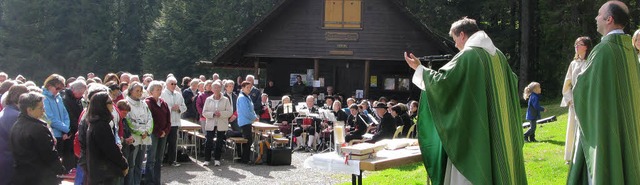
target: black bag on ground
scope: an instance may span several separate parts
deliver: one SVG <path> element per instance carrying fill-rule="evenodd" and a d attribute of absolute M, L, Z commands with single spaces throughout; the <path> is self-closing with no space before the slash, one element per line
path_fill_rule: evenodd
<path fill-rule="evenodd" d="M 191 158 L 190 160 L 189 156 L 185 150 L 186 149 L 180 148 L 177 152 L 177 156 L 176 161 L 179 162 L 191 162 Z"/>
<path fill-rule="evenodd" d="M 275 165 L 273 166 L 280 165 L 291 165 L 291 162 L 292 152 L 291 148 L 271 148 L 267 150 L 267 160 L 266 160 L 268 165 Z"/>

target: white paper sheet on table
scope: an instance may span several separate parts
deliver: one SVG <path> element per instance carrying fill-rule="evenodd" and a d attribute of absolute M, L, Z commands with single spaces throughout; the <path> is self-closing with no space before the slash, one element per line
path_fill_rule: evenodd
<path fill-rule="evenodd" d="M 360 164 L 359 166 L 360 161 L 356 160 L 348 160 L 348 166 L 345 162 L 344 157 L 338 155 L 334 152 L 327 152 L 329 153 L 316 154 L 312 156 L 307 158 L 304 162 L 304 168 L 313 168 L 320 169 L 333 172 L 338 172 L 354 174 L 360 174 Z"/>

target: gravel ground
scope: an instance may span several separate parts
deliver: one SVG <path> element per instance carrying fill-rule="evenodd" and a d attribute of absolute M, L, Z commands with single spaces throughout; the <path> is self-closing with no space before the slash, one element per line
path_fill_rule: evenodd
<path fill-rule="evenodd" d="M 264 184 L 268 184 L 272 185 L 279 184 L 334 184 L 351 181 L 351 174 L 334 173 L 315 169 L 304 168 L 303 164 L 305 159 L 311 156 L 311 153 L 294 152 L 292 156 L 292 165 L 288 166 L 249 165 L 238 163 L 232 163 L 231 150 L 226 150 L 222 157 L 221 166 L 215 167 L 212 161 L 210 166 L 201 166 L 203 158 L 199 158 L 197 163 L 192 162 L 180 163 L 183 165 L 176 167 L 165 165 L 162 169 L 162 182 L 168 184 Z"/>

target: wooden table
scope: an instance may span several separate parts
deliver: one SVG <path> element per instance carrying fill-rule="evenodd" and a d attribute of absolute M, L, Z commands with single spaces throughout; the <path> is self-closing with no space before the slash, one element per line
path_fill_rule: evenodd
<path fill-rule="evenodd" d="M 407 148 L 395 150 L 382 150 L 376 153 L 377 157 L 372 159 L 360 160 L 349 160 L 345 164 L 345 158 L 334 152 L 316 154 L 308 158 L 304 163 L 306 167 L 335 171 L 352 174 L 352 184 L 362 184 L 362 171 L 378 171 L 422 161 L 421 151 L 415 147 L 411 149 L 407 149 Z M 353 167 L 356 165 L 357 163 L 357 167 Z"/>
<path fill-rule="evenodd" d="M 181 122 L 180 129 L 187 130 L 197 130 L 202 128 L 201 125 L 197 124 L 187 120 L 183 119 L 181 119 Z"/>
<path fill-rule="evenodd" d="M 255 122 L 253 123 L 252 124 L 253 132 L 254 134 L 254 151 L 259 152 L 259 148 L 255 148 L 259 146 L 258 143 L 262 140 L 261 137 L 264 133 L 269 133 L 269 132 L 274 130 L 278 130 L 279 128 L 278 126 L 266 123 L 259 122 Z M 250 158 L 255 160 L 257 157 L 254 156 L 255 152 L 252 152 L 252 157 Z M 271 137 L 271 135 L 268 136 Z M 258 161 L 253 161 L 256 162 Z"/>
<path fill-rule="evenodd" d="M 184 132 L 191 136 L 190 143 L 187 135 L 186 137 L 185 134 L 181 135 L 181 143 L 178 144 L 178 146 L 193 147 L 195 148 L 195 157 L 196 161 L 197 161 L 200 148 L 198 142 L 198 138 L 197 136 L 202 129 L 201 125 L 192 122 L 184 119 L 181 119 L 181 123 L 179 127 L 179 131 Z"/>
<path fill-rule="evenodd" d="M 271 131 L 279 129 L 279 127 L 278 126 L 266 123 L 259 122 L 255 122 L 252 124 L 253 130 L 254 128 L 253 132 L 254 132 L 261 131 L 259 132 L 267 131 Z"/>

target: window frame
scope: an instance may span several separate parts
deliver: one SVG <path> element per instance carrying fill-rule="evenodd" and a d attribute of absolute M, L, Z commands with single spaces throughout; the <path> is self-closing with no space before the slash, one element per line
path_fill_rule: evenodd
<path fill-rule="evenodd" d="M 337 23 L 330 23 L 333 24 L 338 24 L 342 26 L 338 27 L 327 27 L 326 19 L 327 17 L 326 16 L 327 0 L 323 0 L 322 9 L 322 13 L 321 29 L 332 30 L 363 30 L 364 25 L 362 19 L 363 21 L 363 17 L 364 13 L 363 8 L 365 3 L 364 0 L 357 0 L 355 1 L 360 1 L 360 21 L 359 27 L 345 27 L 343 26 L 347 25 L 344 19 L 345 4 L 347 0 L 338 0 L 343 3 L 342 5 L 341 22 Z M 351 25 L 356 25 L 354 24 L 348 24 Z"/>

